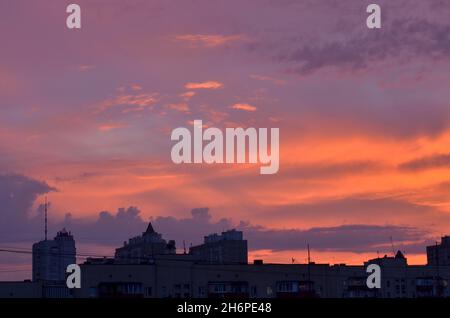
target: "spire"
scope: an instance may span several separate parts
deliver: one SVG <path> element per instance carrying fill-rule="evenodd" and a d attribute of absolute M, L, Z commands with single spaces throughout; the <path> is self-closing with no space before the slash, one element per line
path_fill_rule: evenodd
<path fill-rule="evenodd" d="M 152 222 L 149 222 L 148 226 L 145 232 L 143 233 L 146 234 L 150 234 L 155 233 L 155 232 L 151 223 Z"/>
<path fill-rule="evenodd" d="M 404 259 L 405 257 L 403 254 L 400 250 L 398 250 L 395 256 L 396 259 Z"/>

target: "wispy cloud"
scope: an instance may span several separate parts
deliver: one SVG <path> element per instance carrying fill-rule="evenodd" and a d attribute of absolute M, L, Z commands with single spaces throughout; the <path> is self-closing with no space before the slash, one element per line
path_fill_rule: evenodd
<path fill-rule="evenodd" d="M 416 159 L 403 163 L 399 167 L 403 170 L 417 171 L 436 168 L 441 168 L 445 167 L 450 168 L 450 154 L 435 154 L 437 155 L 428 156 Z"/>
<path fill-rule="evenodd" d="M 288 45 L 279 44 L 280 48 L 279 52 L 275 55 L 279 61 L 290 64 L 292 71 L 305 75 L 326 67 L 334 67 L 352 70 L 367 69 L 379 62 L 398 62 L 401 55 L 401 61 L 417 58 L 430 58 L 434 60 L 450 59 L 450 41 L 448 37 L 448 23 L 444 24 L 429 20 L 416 18 L 399 18 L 385 24 L 380 32 L 363 33 L 350 36 L 344 42 L 340 39 L 325 42 L 292 44 L 296 42 L 290 39 Z"/>
<path fill-rule="evenodd" d="M 255 80 L 271 82 L 274 84 L 278 85 L 282 85 L 286 84 L 286 81 L 269 76 L 253 74 L 249 76 L 251 77 L 250 78 Z"/>
<path fill-rule="evenodd" d="M 78 68 L 79 71 L 84 72 L 89 71 L 95 69 L 95 65 L 79 65 Z"/>
<path fill-rule="evenodd" d="M 190 82 L 185 84 L 185 88 L 188 89 L 219 89 L 224 87 L 223 83 L 216 81 L 206 81 L 204 82 Z"/>
<path fill-rule="evenodd" d="M 107 132 L 113 130 L 123 128 L 127 126 L 119 123 L 106 123 L 98 126 L 97 129 L 102 132 Z"/>
<path fill-rule="evenodd" d="M 165 107 L 172 110 L 178 111 L 182 113 L 189 113 L 190 111 L 189 105 L 185 103 L 178 103 L 174 104 L 170 104 Z"/>
<path fill-rule="evenodd" d="M 125 113 L 141 111 L 145 110 L 146 108 L 150 108 L 154 106 L 158 99 L 157 100 L 158 93 L 142 93 L 140 94 L 120 94 L 111 99 L 102 102 L 98 108 L 98 112 L 102 112 L 107 110 L 113 107 L 122 107 L 121 113 Z"/>
<path fill-rule="evenodd" d="M 179 41 L 187 43 L 191 47 L 216 47 L 221 46 L 246 39 L 245 35 L 237 34 L 239 35 L 230 35 L 208 34 L 185 34 L 183 35 L 179 35 L 174 37 L 174 41 Z"/>
<path fill-rule="evenodd" d="M 246 103 L 237 103 L 233 105 L 232 104 L 231 108 L 237 110 L 241 110 L 249 112 L 255 112 L 257 109 L 257 107 Z"/>
<path fill-rule="evenodd" d="M 125 91 L 130 91 L 135 92 L 140 91 L 144 88 L 139 84 L 131 84 L 129 85 L 123 85 L 118 87 L 117 90 L 118 91 L 122 93 L 127 92 Z"/>
<path fill-rule="evenodd" d="M 189 100 L 196 95 L 196 92 L 194 91 L 189 91 L 185 92 L 181 94 L 180 93 L 180 97 L 187 101 Z"/>

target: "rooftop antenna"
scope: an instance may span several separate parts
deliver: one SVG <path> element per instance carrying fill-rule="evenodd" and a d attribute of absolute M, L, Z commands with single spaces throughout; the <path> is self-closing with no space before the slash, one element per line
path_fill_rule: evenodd
<path fill-rule="evenodd" d="M 308 273 L 308 292 L 311 292 L 311 271 L 310 267 L 311 263 L 310 252 L 310 248 L 309 243 L 307 243 L 307 247 L 308 261 L 307 269 Z"/>
<path fill-rule="evenodd" d="M 184 254 L 188 254 L 186 252 L 186 247 L 185 240 L 183 240 L 183 244 Z"/>
<path fill-rule="evenodd" d="M 310 253 L 310 247 L 308 242 L 307 247 L 308 260 L 308 264 L 312 263 L 311 262 Z"/>
<path fill-rule="evenodd" d="M 393 239 L 391 235 L 390 239 L 393 255 L 394 257 L 395 255 L 395 251 L 393 241 Z"/>
<path fill-rule="evenodd" d="M 47 241 L 47 231 L 48 233 L 47 227 L 48 219 L 47 221 L 48 207 L 47 196 L 45 196 L 45 203 L 44 207 L 45 219 L 45 241 Z"/>

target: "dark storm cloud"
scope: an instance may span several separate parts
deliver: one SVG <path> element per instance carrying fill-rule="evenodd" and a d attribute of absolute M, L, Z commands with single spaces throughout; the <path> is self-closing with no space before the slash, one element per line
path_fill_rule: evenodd
<path fill-rule="evenodd" d="M 0 238 L 3 242 L 8 239 L 17 240 L 21 240 L 36 236 L 39 226 L 39 217 L 34 217 L 30 214 L 33 204 L 38 196 L 55 190 L 44 182 L 35 180 L 22 175 L 10 174 L 5 175 L 0 175 L 0 216 L 2 221 L 0 223 Z"/>

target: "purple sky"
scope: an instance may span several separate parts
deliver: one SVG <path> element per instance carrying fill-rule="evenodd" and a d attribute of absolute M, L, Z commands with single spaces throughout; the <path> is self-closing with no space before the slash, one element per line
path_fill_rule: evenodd
<path fill-rule="evenodd" d="M 0 1 L 0 194 L 0 246 L 31 247 L 31 242 L 41 239 L 42 218 L 40 207 L 46 194 L 51 202 L 51 230 L 55 232 L 64 225 L 71 229 L 83 250 L 111 251 L 126 238 L 141 232 L 151 217 L 164 237 L 198 243 L 205 234 L 233 227 L 246 231 L 252 255 L 287 263 L 293 255 L 302 260 L 306 240 L 311 242 L 319 261 L 360 262 L 377 251 L 389 253 L 391 235 L 413 263 L 424 262 L 424 247 L 449 231 L 450 146 L 450 2 L 436 0 L 376 1 L 382 8 L 382 30 L 369 30 L 366 26 L 366 6 L 374 1 L 307 0 L 203 1 L 94 0 L 76 1 L 82 8 L 82 30 L 68 30 L 65 25 L 67 1 L 4 1 Z M 280 171 L 277 175 L 261 176 L 257 165 L 175 166 L 170 159 L 170 132 L 178 126 L 189 126 L 196 118 L 213 127 L 280 127 Z M 2 253 L 0 257 L 0 279 L 28 277 L 29 259 Z"/>

